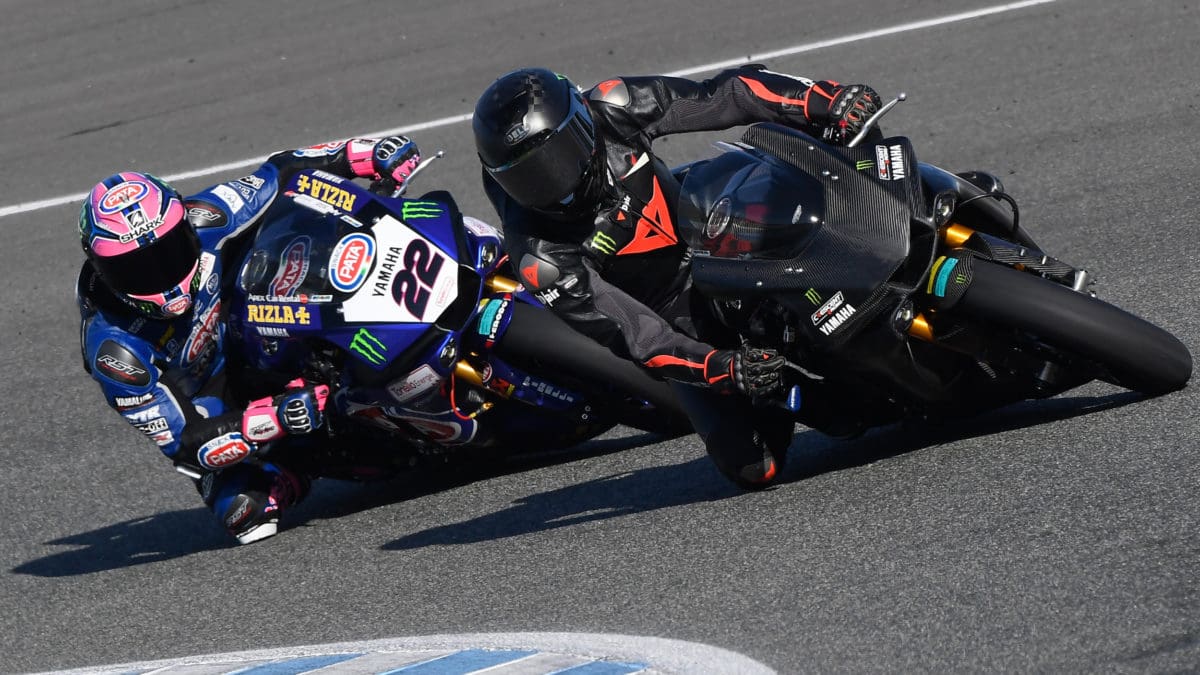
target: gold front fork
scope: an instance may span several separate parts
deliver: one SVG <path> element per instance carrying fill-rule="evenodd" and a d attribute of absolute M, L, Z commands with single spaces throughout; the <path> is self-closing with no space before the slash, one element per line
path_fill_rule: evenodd
<path fill-rule="evenodd" d="M 944 249 L 951 249 L 960 248 L 976 233 L 973 229 L 954 223 L 948 223 L 941 230 L 941 242 Z M 908 335 L 927 342 L 936 342 L 930 320 L 923 313 L 917 313 L 908 331 Z"/>

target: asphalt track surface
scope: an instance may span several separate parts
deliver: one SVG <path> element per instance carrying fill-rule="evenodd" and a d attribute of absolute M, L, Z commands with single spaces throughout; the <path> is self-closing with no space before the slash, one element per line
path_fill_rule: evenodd
<path fill-rule="evenodd" d="M 0 301 L 0 447 L 0 672 L 42 671 L 253 649 L 437 634 L 534 632 L 626 634 L 690 641 L 734 651 L 783 672 L 1180 672 L 1200 668 L 1197 388 L 1149 400 L 1101 384 L 933 431 L 882 430 L 844 444 L 799 429 L 781 485 L 764 493 L 743 494 L 720 479 L 694 436 L 667 441 L 622 430 L 565 455 L 368 486 L 322 482 L 273 540 L 247 547 L 231 547 L 191 490 L 148 443 L 107 408 L 81 369 L 72 285 L 81 256 L 73 233 L 78 204 L 36 205 L 82 192 L 116 169 L 183 175 L 319 141 L 461 117 L 496 74 L 526 64 L 547 64 L 587 85 L 617 73 L 692 72 L 705 64 L 783 51 L 767 61 L 774 70 L 869 83 L 884 93 L 909 93 L 885 127 L 913 138 L 920 158 L 953 169 L 984 168 L 998 173 L 1021 203 L 1024 223 L 1052 254 L 1095 271 L 1105 298 L 1160 324 L 1200 351 L 1196 265 L 1200 149 L 1199 12 L 1192 1 L 1059 0 L 928 27 L 884 30 L 1002 4 L 985 0 L 761 1 L 744 11 L 734 3 L 386 2 L 144 2 L 0 2 Z M 423 177 L 425 187 L 450 189 L 467 212 L 492 219 L 479 187 L 468 126 L 459 119 L 412 132 L 424 149 L 445 148 L 448 157 Z M 708 154 L 708 141 L 731 133 L 664 139 L 657 147 L 674 162 Z M 243 174 L 237 168 L 178 181 L 184 191 Z"/>

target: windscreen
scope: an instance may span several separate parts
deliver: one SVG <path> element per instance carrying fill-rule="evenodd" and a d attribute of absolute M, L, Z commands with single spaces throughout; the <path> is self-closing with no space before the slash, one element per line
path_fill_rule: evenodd
<path fill-rule="evenodd" d="M 788 259 L 797 255 L 822 224 L 825 205 L 821 185 L 811 177 L 781 162 L 734 150 L 692 166 L 684 178 L 679 211 L 681 228 L 689 246 L 719 257 L 735 257 L 751 255 L 756 258 Z"/>
<path fill-rule="evenodd" d="M 327 299 L 336 289 L 330 278 L 328 266 L 333 248 L 339 241 L 337 231 L 342 222 L 338 215 L 320 212 L 306 208 L 281 208 L 289 201 L 281 198 L 265 217 L 266 221 L 253 244 L 239 276 L 239 286 L 248 296 L 262 296 L 267 299 Z M 369 269 L 370 259 L 365 249 L 370 237 L 364 236 L 362 266 Z M 368 269 L 342 271 L 348 275 L 352 273 L 366 275 Z"/>

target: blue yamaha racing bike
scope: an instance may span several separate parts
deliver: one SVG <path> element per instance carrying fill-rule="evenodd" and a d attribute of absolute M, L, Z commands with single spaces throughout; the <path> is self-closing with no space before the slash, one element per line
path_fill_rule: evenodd
<path fill-rule="evenodd" d="M 1192 357 L 1184 345 L 1166 331 L 1096 297 L 1094 277 L 1085 270 L 1048 255 L 1019 224 L 1017 204 L 996 178 L 982 173 L 954 174 L 919 161 L 910 140 L 898 135 L 859 145 L 883 114 L 904 98 L 902 94 L 880 110 L 850 147 L 831 147 L 797 131 L 771 124 L 752 125 L 738 142 L 718 143 L 722 154 L 675 169 L 682 186 L 679 207 L 681 232 L 694 252 L 692 271 L 696 289 L 710 299 L 716 315 L 746 342 L 779 350 L 793 367 L 784 370 L 794 382 L 788 404 L 804 423 L 804 388 L 822 390 L 840 411 L 835 436 L 901 420 L 963 417 L 1026 399 L 1047 398 L 1096 379 L 1153 396 L 1184 388 L 1192 373 Z"/>
<path fill-rule="evenodd" d="M 308 454 L 304 463 L 317 475 L 353 479 L 386 476 L 433 459 L 505 455 L 568 448 L 619 424 L 673 436 L 691 430 L 669 387 L 566 325 L 546 309 L 514 279 L 504 253 L 501 233 L 485 223 L 462 215 L 450 194 L 439 190 L 414 199 L 376 193 L 348 180 L 318 171 L 302 171 L 285 185 L 242 257 L 228 324 L 247 379 L 268 389 L 299 375 L 331 387 L 325 436 L 282 451 Z"/>

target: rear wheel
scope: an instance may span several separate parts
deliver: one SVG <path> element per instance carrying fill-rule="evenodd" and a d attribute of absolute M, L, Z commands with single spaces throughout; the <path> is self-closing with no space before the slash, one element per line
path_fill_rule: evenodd
<path fill-rule="evenodd" d="M 1185 387 L 1192 373 L 1192 358 L 1186 347 L 1176 338 L 1162 329 L 1119 308 L 1036 275 L 994 263 L 976 260 L 969 288 L 954 308 L 954 312 L 992 323 L 1019 329 L 1035 336 L 1047 345 L 1096 363 L 1108 372 L 1100 378 L 1129 389 L 1153 395 L 1166 393 Z"/>
<path fill-rule="evenodd" d="M 554 374 L 555 380 L 570 380 L 594 398 L 602 413 L 614 416 L 621 424 L 651 432 L 672 435 L 691 433 L 691 426 L 682 406 L 667 383 L 651 377 L 633 362 L 619 357 L 603 346 L 575 330 L 549 311 L 522 303 L 514 303 L 512 321 L 495 346 L 496 353 L 506 359 L 540 374 Z"/>

